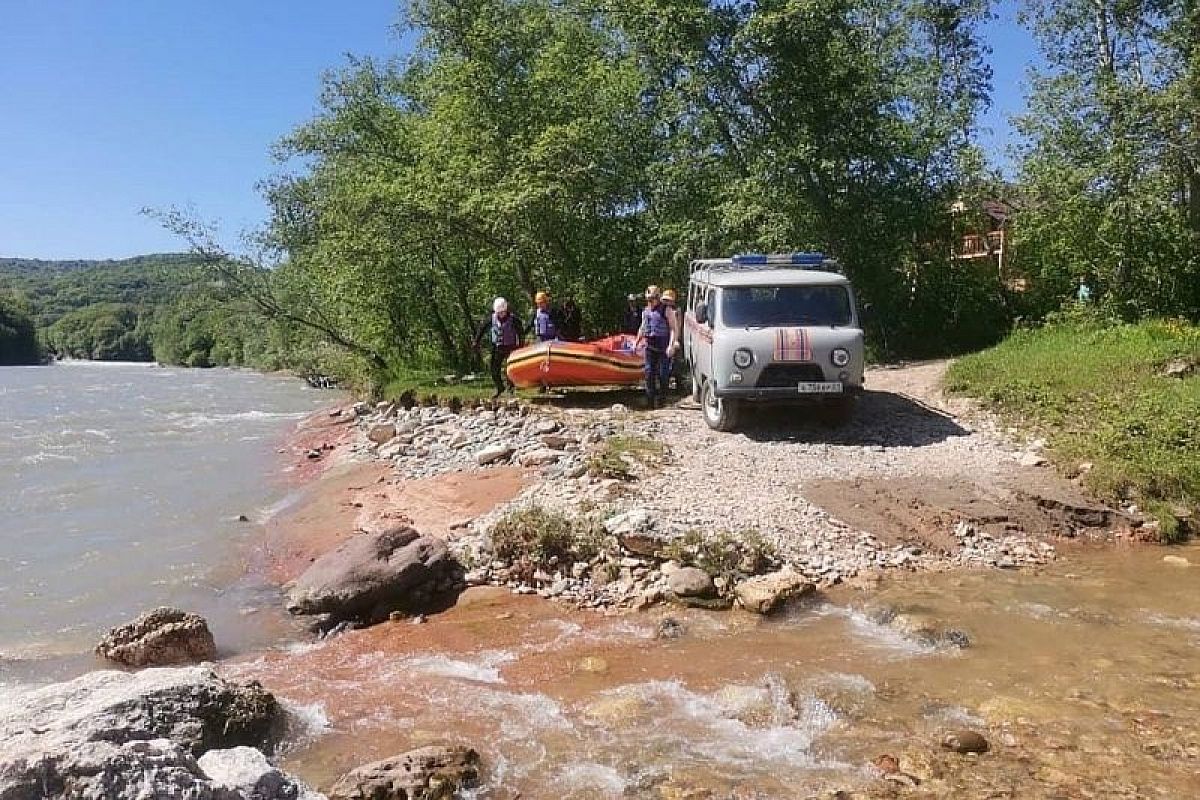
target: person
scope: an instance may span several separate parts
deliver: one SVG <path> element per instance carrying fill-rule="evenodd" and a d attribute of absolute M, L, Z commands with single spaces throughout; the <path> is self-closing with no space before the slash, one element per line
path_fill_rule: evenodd
<path fill-rule="evenodd" d="M 1077 301 L 1082 304 L 1086 304 L 1090 302 L 1092 294 L 1091 289 L 1083 276 L 1078 279 L 1078 286 L 1076 294 Z"/>
<path fill-rule="evenodd" d="M 629 294 L 627 300 L 627 305 L 622 318 L 621 333 L 629 335 L 637 335 L 640 328 L 642 320 L 642 310 L 639 305 L 639 298 L 637 294 Z"/>
<path fill-rule="evenodd" d="M 573 297 L 569 297 L 564 301 L 561 311 L 561 323 L 559 327 L 559 332 L 562 339 L 568 341 L 579 341 L 583 340 L 582 319 L 581 313 Z"/>
<path fill-rule="evenodd" d="M 669 288 L 662 291 L 662 303 L 666 307 L 668 318 L 672 331 L 672 343 L 666 357 L 665 375 L 667 384 L 673 378 L 677 378 L 679 372 L 678 367 L 680 360 L 678 355 L 682 345 L 683 317 L 681 310 L 677 306 L 676 292 Z"/>
<path fill-rule="evenodd" d="M 535 311 L 529 327 L 537 341 L 544 342 L 559 339 L 558 326 L 555 314 L 550 307 L 550 297 L 546 291 L 538 291 L 535 296 Z"/>
<path fill-rule="evenodd" d="M 515 317 L 510 311 L 507 301 L 501 297 L 496 297 L 493 304 L 493 312 L 478 328 L 474 342 L 477 351 L 484 336 L 488 334 L 491 346 L 490 355 L 490 370 L 495 389 L 494 399 L 500 397 L 506 388 L 510 393 L 516 389 L 505 373 L 505 364 L 510 354 L 522 345 L 522 330 Z"/>
<path fill-rule="evenodd" d="M 666 370 L 668 362 L 667 354 L 674 345 L 674 329 L 670 321 L 668 309 L 662 304 L 660 289 L 656 286 L 652 285 L 647 288 L 645 296 L 647 304 L 643 311 L 635 345 L 635 350 L 645 342 L 644 372 L 645 376 L 645 388 L 648 407 L 652 409 L 661 406 L 662 396 L 665 392 L 668 374 Z"/>

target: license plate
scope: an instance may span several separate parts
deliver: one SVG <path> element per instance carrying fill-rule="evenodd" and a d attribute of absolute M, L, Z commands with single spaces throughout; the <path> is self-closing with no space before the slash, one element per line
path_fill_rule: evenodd
<path fill-rule="evenodd" d="M 798 392 L 802 394 L 835 394 L 842 393 L 843 387 L 842 382 L 800 382 L 798 385 Z"/>

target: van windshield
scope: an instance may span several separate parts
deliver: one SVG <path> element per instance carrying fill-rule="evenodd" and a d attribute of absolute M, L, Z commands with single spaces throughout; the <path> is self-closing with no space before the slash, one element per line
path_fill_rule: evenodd
<path fill-rule="evenodd" d="M 851 323 L 851 306 L 848 291 L 842 285 L 805 285 L 801 286 L 775 286 L 725 287 L 722 291 L 720 306 L 721 322 L 728 327 L 823 326 L 843 326 Z"/>

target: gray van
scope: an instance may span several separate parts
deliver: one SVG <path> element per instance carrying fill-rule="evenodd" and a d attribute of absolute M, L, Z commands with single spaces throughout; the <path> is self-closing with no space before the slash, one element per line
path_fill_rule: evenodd
<path fill-rule="evenodd" d="M 728 431 L 736 427 L 739 415 L 746 403 L 784 403 L 813 406 L 826 420 L 839 424 L 849 418 L 862 388 L 865 362 L 863 333 L 852 286 L 834 261 L 816 252 L 694 260 L 691 265 L 683 337 L 685 358 L 691 370 L 693 398 L 702 405 L 705 421 L 716 430 Z"/>

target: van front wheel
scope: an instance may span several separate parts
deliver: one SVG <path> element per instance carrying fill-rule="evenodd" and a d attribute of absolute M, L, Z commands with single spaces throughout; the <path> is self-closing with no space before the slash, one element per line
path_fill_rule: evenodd
<path fill-rule="evenodd" d="M 739 408 L 739 401 L 728 398 L 721 398 L 716 395 L 714 380 L 704 381 L 702 393 L 702 405 L 705 422 L 711 429 L 727 432 L 732 430 L 736 427 Z"/>

